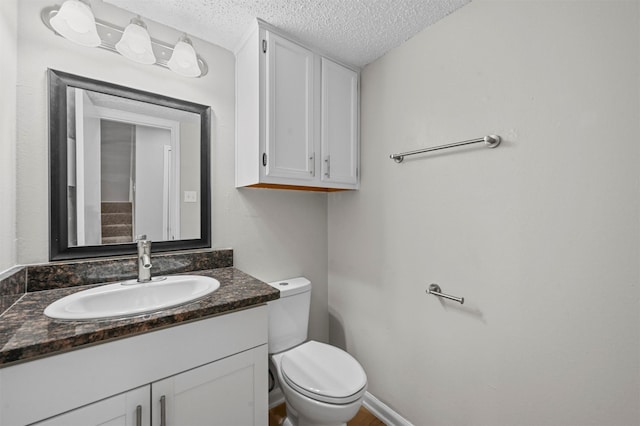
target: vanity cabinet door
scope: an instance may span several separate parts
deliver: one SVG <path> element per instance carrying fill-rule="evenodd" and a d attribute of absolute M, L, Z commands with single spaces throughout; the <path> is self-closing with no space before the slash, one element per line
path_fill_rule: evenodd
<path fill-rule="evenodd" d="M 236 426 L 267 425 L 268 419 L 268 385 L 267 381 L 268 363 L 267 345 L 262 345 L 221 360 L 187 371 L 152 384 L 152 426 L 166 425 L 215 426 Z"/>
<path fill-rule="evenodd" d="M 298 180 L 309 181 L 314 179 L 315 170 L 314 163 L 314 108 L 316 68 L 315 55 L 310 51 L 271 32 L 267 31 L 265 35 L 266 59 L 266 157 L 262 158 L 266 176 L 284 178 L 285 183 L 294 183 Z"/>
<path fill-rule="evenodd" d="M 102 400 L 34 424 L 38 426 L 145 426 L 150 424 L 150 386 L 144 386 L 139 388 Z"/>

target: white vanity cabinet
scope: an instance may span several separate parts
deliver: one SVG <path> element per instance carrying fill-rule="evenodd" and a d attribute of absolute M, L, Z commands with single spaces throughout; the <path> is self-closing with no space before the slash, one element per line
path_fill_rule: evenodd
<path fill-rule="evenodd" d="M 40 426 L 108 425 L 137 426 L 219 425 L 223 426 L 268 425 L 267 307 L 263 305 L 258 307 L 156 331 L 0 369 L 0 425 L 36 424 Z"/>
<path fill-rule="evenodd" d="M 160 414 L 153 416 L 151 426 L 176 425 L 205 425 L 238 426 L 266 424 L 267 408 L 257 413 L 255 409 L 256 400 L 260 400 L 264 394 L 268 393 L 266 388 L 256 388 L 253 383 L 264 382 L 267 372 L 257 368 L 268 356 L 266 347 L 261 347 L 176 375 L 155 383 L 151 387 L 152 412 Z M 161 422 L 163 415 L 166 421 Z M 258 373 L 265 377 L 257 377 Z"/>
<path fill-rule="evenodd" d="M 280 35 L 268 23 L 259 22 L 236 52 L 236 187 L 250 186 L 263 187 L 295 187 L 301 189 L 323 190 L 358 189 L 359 145 L 359 75 L 357 71 L 337 63 Z"/>

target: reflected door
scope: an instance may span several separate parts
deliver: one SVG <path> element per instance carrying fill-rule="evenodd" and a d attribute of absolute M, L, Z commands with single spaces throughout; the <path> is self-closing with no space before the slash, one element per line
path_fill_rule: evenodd
<path fill-rule="evenodd" d="M 134 235 L 144 234 L 152 241 L 172 240 L 176 238 L 173 224 L 174 220 L 175 203 L 171 195 L 174 191 L 175 180 L 173 151 L 171 145 L 171 132 L 166 129 L 144 126 L 136 126 L 135 149 L 135 178 L 134 191 L 135 195 L 134 210 Z"/>
<path fill-rule="evenodd" d="M 84 90 L 77 90 L 75 94 L 76 128 L 75 127 L 76 143 L 76 188 L 77 206 L 76 210 L 77 240 L 77 245 L 101 245 L 101 210 L 100 189 L 101 181 L 100 146 L 101 142 L 100 129 L 100 120 L 93 104 Z"/>

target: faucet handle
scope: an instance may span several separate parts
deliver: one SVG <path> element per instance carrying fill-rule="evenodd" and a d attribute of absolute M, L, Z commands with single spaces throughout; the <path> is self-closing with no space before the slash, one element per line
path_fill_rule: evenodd
<path fill-rule="evenodd" d="M 140 234 L 142 235 L 137 235 L 135 240 L 136 242 L 140 241 L 145 240 L 147 239 L 147 235 L 145 234 Z"/>

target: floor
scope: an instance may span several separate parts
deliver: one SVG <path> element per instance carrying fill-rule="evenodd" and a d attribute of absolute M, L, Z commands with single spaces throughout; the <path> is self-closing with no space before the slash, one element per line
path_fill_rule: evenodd
<path fill-rule="evenodd" d="M 365 408 L 361 407 L 357 415 L 352 420 L 347 423 L 348 426 L 385 426 L 385 424 L 373 415 Z M 281 426 L 286 414 L 285 404 L 281 404 L 273 408 L 269 412 L 269 426 Z"/>

